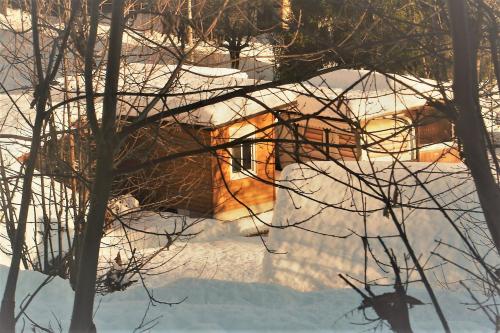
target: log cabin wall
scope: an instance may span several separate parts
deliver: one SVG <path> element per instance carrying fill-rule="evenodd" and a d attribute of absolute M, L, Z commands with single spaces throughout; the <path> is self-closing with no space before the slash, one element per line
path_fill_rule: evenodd
<path fill-rule="evenodd" d="M 427 106 L 416 109 L 410 110 L 406 113 L 412 120 L 415 128 L 416 138 L 416 159 L 421 162 L 433 162 L 456 163 L 461 163 L 460 153 L 456 145 L 449 146 L 454 140 L 453 125 L 447 116 L 434 108 Z"/>
<path fill-rule="evenodd" d="M 389 159 L 395 156 L 402 160 L 410 160 L 422 162 L 436 162 L 457 163 L 461 162 L 460 154 L 456 146 L 454 146 L 453 127 L 452 122 L 443 114 L 434 108 L 427 106 L 412 109 L 399 113 L 395 116 L 386 116 L 370 119 L 363 123 L 366 134 L 365 140 L 367 143 L 381 141 L 379 144 L 374 145 L 364 152 L 364 159 L 368 155 L 373 159 Z"/>
<path fill-rule="evenodd" d="M 455 147 L 441 147 L 434 149 L 423 149 L 419 150 L 419 156 L 418 161 L 423 162 L 429 162 L 452 163 L 458 163 L 462 162 L 459 150 Z"/>
<path fill-rule="evenodd" d="M 278 144 L 277 151 L 278 158 L 277 165 L 279 170 L 290 164 L 298 162 L 302 162 L 328 160 L 329 158 L 347 160 L 356 160 L 359 155 L 358 148 L 356 148 L 357 139 L 355 133 L 351 131 L 349 125 L 343 122 L 330 120 L 325 121 L 315 118 L 306 120 L 292 121 L 298 115 L 291 113 L 282 113 L 281 117 L 285 120 L 290 120 L 289 124 L 276 126 L 276 133 L 278 140 L 284 141 Z M 344 145 L 345 147 L 336 147 L 332 145 Z"/>
<path fill-rule="evenodd" d="M 434 108 L 426 106 L 418 109 L 410 110 L 406 113 L 408 117 L 410 117 L 416 129 L 416 144 L 418 148 L 437 143 L 452 141 L 453 139 L 453 132 L 452 123 L 445 115 Z"/>
<path fill-rule="evenodd" d="M 254 175 L 237 177 L 232 168 L 232 155 L 234 156 L 232 148 L 217 151 L 217 158 L 212 158 L 213 180 L 213 201 L 214 217 L 223 220 L 232 220 L 250 215 L 248 208 L 254 213 L 261 213 L 273 209 L 275 198 L 275 189 L 273 185 L 275 180 L 275 170 L 274 147 L 273 142 L 255 143 L 253 149 Z M 274 118 L 269 112 L 235 123 L 217 129 L 212 132 L 212 145 L 228 142 L 230 138 L 238 135 L 238 131 L 253 131 L 258 128 L 263 128 L 273 124 Z M 275 134 L 272 128 L 255 135 L 255 139 L 273 139 Z"/>
<path fill-rule="evenodd" d="M 124 193 L 129 193 L 138 199 L 143 209 L 160 210 L 184 210 L 192 216 L 212 216 L 213 212 L 212 199 L 212 183 L 211 156 L 208 152 L 187 157 L 177 158 L 167 162 L 155 165 L 129 175 L 124 176 L 117 180 L 117 189 Z M 119 156 L 119 166 L 131 166 L 157 158 L 185 151 L 195 150 L 210 144 L 210 131 L 192 126 L 175 124 L 167 126 L 157 127 L 152 126 L 141 130 L 135 135 L 127 140 L 122 150 L 123 156 Z"/>

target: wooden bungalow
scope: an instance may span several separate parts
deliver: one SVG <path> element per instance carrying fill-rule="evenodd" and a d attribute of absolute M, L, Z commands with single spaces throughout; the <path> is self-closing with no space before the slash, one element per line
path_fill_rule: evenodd
<path fill-rule="evenodd" d="M 427 106 L 425 99 L 381 89 L 382 82 L 377 83 L 377 93 L 368 89 L 370 81 L 345 93 L 345 88 L 364 75 L 362 71 L 339 71 L 334 75 L 327 75 L 299 85 L 289 85 L 253 93 L 250 99 L 241 97 L 197 109 L 189 113 L 169 118 L 138 131 L 127 139 L 116 161 L 117 170 L 130 170 L 143 165 L 139 170 L 118 176 L 114 186 L 114 195 L 132 194 L 144 209 L 176 211 L 185 215 L 213 217 L 223 220 L 231 220 L 272 210 L 275 202 L 275 182 L 283 168 L 292 163 L 334 159 L 352 160 L 397 158 L 415 161 L 459 162 L 458 152 L 453 145 L 447 145 L 453 138 L 453 125 L 435 110 Z M 233 86 L 253 85 L 256 81 L 247 79 L 244 74 L 236 71 L 217 69 L 218 76 L 210 76 L 214 69 L 190 67 L 182 76 L 179 86 L 184 95 L 170 96 L 167 103 L 159 103 L 150 114 L 211 97 Z M 120 121 L 127 123 L 139 115 L 149 97 L 131 97 L 120 101 Z M 170 68 L 156 69 L 155 79 L 147 84 L 162 86 L 164 79 L 159 71 L 164 70 L 168 75 Z M 162 163 L 143 164 L 169 156 L 178 156 Z M 145 71 L 139 64 L 140 70 L 125 74 L 135 76 Z M 68 165 L 69 154 L 62 154 L 63 164 Z M 81 138 L 73 141 L 87 144 Z M 394 104 L 394 98 L 404 102 Z"/>
<path fill-rule="evenodd" d="M 452 122 L 444 115 L 432 107 L 424 106 L 398 111 L 391 115 L 376 116 L 366 119 L 362 123 L 366 133 L 364 141 L 369 144 L 374 143 L 371 147 L 363 152 L 362 159 L 381 160 L 396 158 L 406 161 L 457 163 L 461 161 L 458 147 L 453 143 L 454 131 Z"/>
<path fill-rule="evenodd" d="M 395 75 L 383 75 L 379 73 L 362 70 L 339 70 L 312 79 L 308 83 L 316 87 L 321 87 L 323 92 L 327 91 L 331 98 L 341 93 L 349 119 L 360 128 L 360 145 L 366 148 L 361 151 L 360 160 L 388 160 L 396 158 L 407 161 L 432 162 L 448 162 L 455 163 L 460 162 L 459 150 L 454 140 L 454 130 L 452 121 L 444 114 L 429 105 L 428 100 L 438 100 L 444 98 L 435 81 L 407 76 Z"/>
<path fill-rule="evenodd" d="M 275 182 L 282 168 L 291 163 L 325 159 L 329 156 L 334 158 L 357 159 L 355 135 L 341 119 L 311 116 L 303 117 L 302 111 L 297 108 L 299 99 L 296 93 L 286 89 L 269 89 L 252 95 L 258 102 L 241 97 L 199 109 L 174 122 L 168 122 L 143 129 L 128 140 L 124 148 L 124 157 L 118 167 L 131 167 L 159 157 L 170 156 L 180 152 L 193 151 L 197 153 L 143 169 L 120 179 L 119 189 L 124 189 L 138 199 L 142 206 L 173 210 L 193 216 L 209 216 L 224 220 L 232 220 L 247 216 L 251 212 L 256 214 L 272 210 L 275 199 Z M 349 145 L 353 148 L 334 148 L 324 142 L 325 137 L 332 143 Z M 135 116 L 128 113 L 129 120 Z M 200 154 L 199 149 L 207 150 Z"/>

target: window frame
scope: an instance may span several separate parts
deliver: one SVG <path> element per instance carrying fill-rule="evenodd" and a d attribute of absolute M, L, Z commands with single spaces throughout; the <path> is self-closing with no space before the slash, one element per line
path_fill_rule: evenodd
<path fill-rule="evenodd" d="M 243 142 L 237 145 L 229 148 L 229 172 L 231 180 L 237 180 L 246 178 L 257 175 L 256 168 L 256 142 L 250 144 L 250 156 L 251 168 L 246 170 L 243 166 Z M 255 131 L 258 129 L 256 127 L 250 124 L 242 125 L 234 126 L 229 129 L 229 136 L 231 141 L 237 139 L 238 139 L 251 133 L 255 133 L 246 138 L 254 141 L 256 137 Z M 232 150 L 237 148 L 239 148 L 241 153 L 241 171 L 237 172 L 233 171 L 233 165 L 235 158 Z"/>

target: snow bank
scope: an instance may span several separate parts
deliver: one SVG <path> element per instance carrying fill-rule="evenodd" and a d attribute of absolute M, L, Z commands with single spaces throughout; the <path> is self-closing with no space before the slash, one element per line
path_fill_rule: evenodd
<path fill-rule="evenodd" d="M 44 220 L 49 222 L 50 229 L 48 238 L 48 246 L 49 260 L 53 259 L 50 253 L 54 256 L 58 255 L 60 249 L 63 255 L 69 247 L 69 243 L 72 239 L 73 235 L 73 209 L 67 209 L 67 203 L 66 198 L 71 196 L 71 191 L 61 184 L 47 177 L 35 175 L 32 182 L 32 196 L 31 205 L 28 213 L 26 235 L 26 245 L 31 258 L 34 263 L 38 262 L 43 263 L 44 259 L 43 244 L 43 234 L 45 231 L 45 225 Z M 14 223 L 17 223 L 17 218 L 19 214 L 22 195 L 23 179 L 19 172 L 23 168 L 20 162 L 15 159 L 6 160 L 6 166 L 5 171 L 8 181 L 9 190 L 11 197 L 12 207 L 4 201 L 0 206 L 12 215 Z M 0 213 L 0 264 L 10 264 L 10 257 L 11 245 L 7 234 L 5 210 Z M 60 220 L 61 225 L 61 237 L 59 244 L 58 225 Z M 4 150 L 2 153 L 4 158 L 10 156 Z M 3 191 L 6 187 L 2 187 L 0 190 Z"/>
<path fill-rule="evenodd" d="M 164 246 L 167 242 L 166 233 L 170 235 L 180 232 L 185 229 L 184 235 L 197 235 L 196 239 L 197 241 L 215 238 L 221 238 L 225 235 L 230 236 L 235 234 L 234 226 L 212 219 L 198 218 L 194 218 L 172 213 L 160 213 L 148 211 L 136 211 L 125 216 L 114 222 L 112 228 L 106 234 L 102 241 L 104 246 L 123 247 L 126 242 L 126 235 L 130 240 L 133 247 L 138 249 L 159 248 Z"/>
<path fill-rule="evenodd" d="M 345 236 L 355 233 L 363 236 L 363 215 L 355 212 L 361 209 L 364 200 L 368 213 L 366 217 L 367 235 L 371 237 L 397 235 L 397 231 L 392 220 L 384 215 L 384 202 L 369 196 L 375 193 L 363 184 L 364 195 L 356 189 L 349 189 L 347 184 L 360 188 L 359 180 L 331 162 L 320 162 L 307 165 L 290 165 L 283 171 L 281 184 L 303 192 L 308 198 L 282 189 L 278 189 L 273 222 L 275 226 L 281 227 L 303 222 L 298 227 L 330 235 Z M 337 276 L 341 272 L 362 279 L 364 268 L 364 251 L 360 237 L 351 236 L 346 239 L 323 236 L 296 228 L 270 229 L 269 248 L 285 254 L 265 255 L 264 273 L 269 281 L 301 290 L 315 290 L 346 286 Z M 405 227 L 417 255 L 422 255 L 423 261 L 429 259 L 427 267 L 438 265 L 429 276 L 437 286 L 438 280 L 452 282 L 464 277 L 463 273 L 450 265 L 440 266 L 441 260 L 429 253 L 436 247 L 436 239 L 460 248 L 464 247 L 456 233 L 440 211 L 433 210 L 436 206 L 421 188 L 415 188 L 416 181 L 404 170 L 400 168 L 391 173 L 390 163 L 379 162 L 373 165 L 385 191 L 392 199 L 396 183 L 400 204 L 394 208 L 400 221 L 405 221 Z M 433 166 L 423 163 L 406 163 L 410 170 L 418 172 L 418 177 L 448 213 L 457 225 L 465 225 L 483 220 L 472 182 L 463 165 L 439 164 Z M 354 162 L 349 162 L 344 165 L 374 184 L 375 180 L 367 162 L 361 162 L 359 166 Z M 402 255 L 408 252 L 398 238 L 387 239 L 387 245 L 396 251 L 400 263 L 404 262 Z M 447 251 L 443 246 L 436 250 L 450 260 L 468 266 L 468 262 L 454 251 Z M 385 276 L 371 263 L 368 268 L 368 278 L 373 279 Z M 386 258 L 377 240 L 371 240 L 373 251 L 380 258 Z M 390 191 L 386 186 L 392 182 Z M 446 272 L 444 277 L 441 268 Z M 408 205 L 403 210 L 402 205 Z"/>
<path fill-rule="evenodd" d="M 140 258 L 154 257 L 148 267 L 153 267 L 154 274 L 169 272 L 162 275 L 164 281 L 174 281 L 180 278 L 196 278 L 246 282 L 257 282 L 262 281 L 261 269 L 255 269 L 261 265 L 265 249 L 260 239 L 245 237 L 256 232 L 255 226 L 249 218 L 227 223 L 213 219 L 197 218 L 192 218 L 172 213 L 137 212 L 121 218 L 123 225 L 115 220 L 113 229 L 107 231 L 101 243 L 101 255 L 100 266 L 104 269 L 109 268 L 111 260 L 120 252 L 122 258 L 130 257 L 132 249 L 136 250 L 135 255 Z M 166 232 L 173 233 L 189 226 L 184 233 L 186 235 L 175 240 L 167 249 L 168 238 Z M 264 220 L 269 220 L 273 216 L 267 213 L 258 217 Z M 238 263 L 239 269 L 235 270 L 234 263 Z"/>

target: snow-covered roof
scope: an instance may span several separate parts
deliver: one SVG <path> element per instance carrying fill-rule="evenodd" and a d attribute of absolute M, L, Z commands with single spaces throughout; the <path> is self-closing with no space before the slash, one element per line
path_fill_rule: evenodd
<path fill-rule="evenodd" d="M 390 74 L 385 75 L 381 73 L 364 70 L 341 69 L 314 77 L 305 82 L 301 86 L 295 85 L 295 89 L 303 95 L 311 95 L 310 92 L 326 100 L 335 98 L 342 94 L 343 100 L 348 105 L 350 118 L 362 120 L 396 113 L 425 105 L 429 99 L 443 99 L 442 87 L 436 81 L 404 75 Z"/>
<path fill-rule="evenodd" d="M 183 66 L 180 71 L 176 80 L 164 99 L 158 102 L 153 109 L 149 112 L 148 116 L 175 108 L 229 93 L 237 89 L 264 83 L 264 81 L 259 81 L 248 78 L 247 74 L 233 69 L 192 66 Z M 198 108 L 190 112 L 176 116 L 174 120 L 185 123 L 207 126 L 217 126 L 240 119 L 252 116 L 264 111 L 292 103 L 296 98 L 296 93 L 276 88 L 272 88 L 251 93 L 246 97 L 236 97 L 223 102 Z M 119 91 L 129 93 L 145 93 L 154 94 L 159 92 L 165 85 L 175 70 L 176 65 L 157 65 L 138 63 L 132 63 L 123 66 L 120 76 L 119 85 Z M 120 116 L 136 117 L 140 115 L 146 105 L 153 100 L 153 96 L 140 96 L 129 95 L 120 97 Z M 96 80 L 96 91 L 101 93 L 104 89 L 104 76 Z M 69 89 L 76 92 L 76 76 L 70 79 Z M 60 85 L 64 84 L 61 79 Z M 80 84 L 84 79 L 80 79 Z"/>

